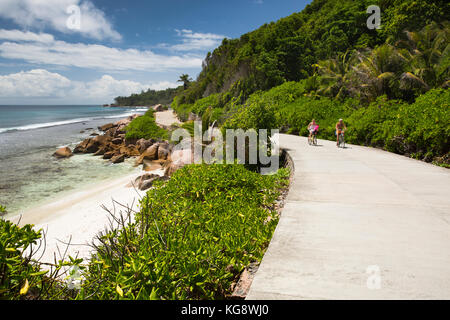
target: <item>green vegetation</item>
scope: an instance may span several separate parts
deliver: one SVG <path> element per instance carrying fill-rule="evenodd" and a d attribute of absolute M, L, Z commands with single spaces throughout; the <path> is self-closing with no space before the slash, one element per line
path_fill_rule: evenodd
<path fill-rule="evenodd" d="M 224 39 L 222 45 L 207 55 L 199 78 L 193 82 L 186 73 L 180 77 L 183 87 L 161 91 L 150 90 L 127 97 L 116 97 L 117 105 L 172 104 L 180 119 L 186 121 L 192 112 L 201 117 L 204 128 L 216 121 L 224 128 L 264 129 L 279 128 L 284 132 L 307 136 L 307 125 L 314 117 L 320 126 L 319 138 L 334 140 L 335 123 L 342 117 L 349 128 L 345 137 L 348 142 L 381 148 L 448 167 L 450 163 L 449 23 L 450 4 L 440 0 L 315 0 L 302 11 L 264 26 L 237 39 Z M 242 165 L 201 165 L 187 166 L 175 172 L 169 181 L 155 183 L 141 202 L 141 209 L 132 220 L 130 213 L 113 218 L 120 225 L 99 236 L 96 252 L 82 269 L 84 279 L 80 290 L 70 290 L 57 278 L 57 274 L 64 266 L 79 265 L 82 261 L 70 258 L 69 262 L 57 262 L 50 273 L 44 272 L 27 251 L 40 240 L 41 234 L 32 230 L 30 225 L 21 228 L 0 219 L 0 299 L 221 299 L 229 297 L 232 285 L 246 266 L 261 259 L 269 243 L 278 220 L 274 205 L 281 189 L 287 186 L 288 169 L 280 169 L 275 175 L 263 176 L 248 170 Z M 153 112 L 149 112 L 131 122 L 126 129 L 126 137 L 131 139 L 148 138 L 168 139 L 168 131 L 156 125 Z M 382 9 L 382 29 L 368 31 L 366 8 L 377 3 Z M 193 121 L 180 125 L 193 134 Z"/>
<path fill-rule="evenodd" d="M 347 136 L 348 142 L 378 147 L 439 164 L 449 165 L 448 144 L 448 92 L 450 85 L 450 25 L 447 20 L 450 12 L 450 5 L 443 1 L 407 0 L 383 1 L 315 0 L 302 11 L 264 26 L 237 39 L 225 39 L 220 47 L 207 55 L 203 69 L 196 82 L 192 82 L 188 88 L 174 98 L 172 105 L 181 120 L 186 120 L 192 112 L 201 117 L 204 126 L 216 121 L 225 128 L 278 128 L 287 133 L 307 135 L 306 125 L 314 118 L 320 122 L 319 138 L 334 140 L 334 126 L 339 118 L 344 118 L 350 129 Z M 370 30 L 366 27 L 367 6 L 378 3 L 382 11 L 382 29 Z"/>
<path fill-rule="evenodd" d="M 7 212 L 6 207 L 5 207 L 1 205 L 0 206 L 0 215 L 8 213 Z"/>
<path fill-rule="evenodd" d="M 119 230 L 112 231 L 101 238 L 102 243 L 89 266 L 85 282 L 78 298 L 108 299 L 218 299 L 227 297 L 231 292 L 231 285 L 237 278 L 242 270 L 253 261 L 260 261 L 269 242 L 278 220 L 277 212 L 272 208 L 279 194 L 279 189 L 287 185 L 288 169 L 280 169 L 277 174 L 270 176 L 263 176 L 245 169 L 243 165 L 188 165 L 175 173 L 169 181 L 157 184 L 141 202 L 142 208 L 136 217 L 136 221 Z"/>
<path fill-rule="evenodd" d="M 232 291 L 232 283 L 236 281 L 243 269 L 251 263 L 260 261 L 269 243 L 278 220 L 278 215 L 274 206 L 282 188 L 287 187 L 289 174 L 288 169 L 281 169 L 274 175 L 264 176 L 248 170 L 242 165 L 203 165 L 189 165 L 175 172 L 169 181 L 155 183 L 155 188 L 150 190 L 141 201 L 141 209 L 134 220 L 128 216 L 115 216 L 120 226 L 99 236 L 97 249 L 91 260 L 81 267 L 83 280 L 80 289 L 68 289 L 67 284 L 56 278 L 57 273 L 63 266 L 78 265 L 82 262 L 71 258 L 69 262 L 60 261 L 53 272 L 41 271 L 39 264 L 26 254 L 32 245 L 36 246 L 42 234 L 33 230 L 31 225 L 20 228 L 8 221 L 0 220 L 0 298 L 5 299 L 218 299 L 228 298 Z"/>
<path fill-rule="evenodd" d="M 335 126 L 338 119 L 343 117 L 348 129 L 346 140 L 350 143 L 383 148 L 389 151 L 412 156 L 415 158 L 439 164 L 448 164 L 448 155 L 450 151 L 450 89 L 433 89 L 418 97 L 415 102 L 410 104 L 404 101 L 388 99 L 385 94 L 367 106 L 362 106 L 357 99 L 348 98 L 341 101 L 326 97 L 312 97 L 305 95 L 305 81 L 285 83 L 268 91 L 251 95 L 246 104 L 238 107 L 236 112 L 223 124 L 223 128 L 280 128 L 281 132 L 308 136 L 307 126 L 313 117 L 320 126 L 318 137 L 324 139 L 335 140 Z"/>
<path fill-rule="evenodd" d="M 163 140 L 168 139 L 168 131 L 158 126 L 155 121 L 154 114 L 154 110 L 149 110 L 142 116 L 136 118 L 127 126 L 126 131 L 126 139 L 138 139 L 142 138 L 147 139 L 154 138 Z"/>
<path fill-rule="evenodd" d="M 229 91 L 233 97 L 240 98 L 240 103 L 244 102 L 250 94 L 258 90 L 266 90 L 288 81 L 299 81 L 314 75 L 316 69 L 314 65 L 323 60 L 334 59 L 349 51 L 358 51 L 365 56 L 367 50 L 384 44 L 405 46 L 408 36 L 404 31 L 417 32 L 429 24 L 445 22 L 450 15 L 450 6 L 446 0 L 396 0 L 392 1 L 378 0 L 364 0 L 360 1 L 346 0 L 315 0 L 302 11 L 263 26 L 256 30 L 243 35 L 238 39 L 224 39 L 222 45 L 206 56 L 203 69 L 196 81 L 191 83 L 188 89 L 178 95 L 176 104 L 194 104 L 197 100 L 215 93 L 224 94 Z M 369 5 L 379 5 L 382 12 L 382 28 L 378 30 L 368 30 L 366 23 L 368 16 L 366 10 Z M 425 46 L 416 48 L 426 54 Z M 405 43 L 396 43 L 401 40 Z"/>
<path fill-rule="evenodd" d="M 179 86 L 181 87 L 175 88 L 170 88 L 163 90 L 158 91 L 149 89 L 145 92 L 143 91 L 139 94 L 133 94 L 127 97 L 120 96 L 115 98 L 115 104 L 119 106 L 149 106 L 157 104 L 169 105 L 172 101 L 175 96 L 181 92 L 183 87 Z"/>
<path fill-rule="evenodd" d="M 75 291 L 69 288 L 61 280 L 61 276 L 65 275 L 64 267 L 81 262 L 70 257 L 68 262 L 60 261 L 53 265 L 47 263 L 47 270 L 42 270 L 40 263 L 34 260 L 36 253 L 36 249 L 41 247 L 43 241 L 41 231 L 34 231 L 31 224 L 20 227 L 7 220 L 0 219 L 0 300 L 6 299 L 10 300 L 51 299 L 69 299 L 75 297 Z"/>
<path fill-rule="evenodd" d="M 20 228 L 12 223 L 1 219 L 0 222 L 0 297 L 4 299 L 18 299 L 21 295 L 25 295 L 29 290 L 30 287 L 32 289 L 37 285 L 42 282 L 42 276 L 38 267 L 30 263 L 30 259 L 23 257 L 24 252 L 41 237 L 40 233 L 32 230 L 30 225 Z"/>
<path fill-rule="evenodd" d="M 188 86 L 192 80 L 189 76 L 188 74 L 182 74 L 179 79 L 178 82 L 183 82 L 183 88 L 185 91 L 188 87 Z"/>

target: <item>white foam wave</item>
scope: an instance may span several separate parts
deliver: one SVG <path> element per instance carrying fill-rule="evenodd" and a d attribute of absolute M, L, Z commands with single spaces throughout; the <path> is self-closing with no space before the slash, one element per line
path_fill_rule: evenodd
<path fill-rule="evenodd" d="M 92 118 L 77 118 L 79 119 L 74 119 L 62 121 L 58 121 L 45 123 L 40 123 L 27 125 L 23 126 L 6 128 L 0 128 L 0 133 L 2 133 L 12 131 L 23 131 L 36 129 L 50 127 L 64 125 L 82 122 L 93 120 Z"/>
<path fill-rule="evenodd" d="M 58 126 L 71 124 L 90 121 L 97 120 L 106 119 L 125 118 L 134 114 L 138 113 L 142 113 L 143 111 L 147 111 L 147 109 L 134 109 L 127 112 L 115 115 L 105 116 L 99 116 L 87 118 L 79 118 L 60 121 L 32 124 L 22 126 L 5 128 L 0 128 L 0 134 L 3 133 L 13 131 L 23 131 L 44 128 Z"/>

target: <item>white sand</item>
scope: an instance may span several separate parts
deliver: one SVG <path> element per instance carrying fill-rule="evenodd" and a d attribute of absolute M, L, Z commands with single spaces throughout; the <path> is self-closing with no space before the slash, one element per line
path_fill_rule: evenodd
<path fill-rule="evenodd" d="M 93 249 L 89 245 L 97 234 L 109 226 L 110 215 L 103 209 L 102 205 L 112 211 L 116 208 L 118 214 L 121 210 L 124 214 L 127 209 L 114 202 L 122 204 L 136 211 L 139 207 L 139 200 L 145 195 L 145 191 L 139 191 L 132 187 L 126 187 L 137 177 L 143 173 L 139 167 L 134 173 L 94 185 L 83 190 L 75 192 L 53 201 L 24 212 L 20 220 L 20 225 L 29 224 L 35 224 L 34 230 L 44 229 L 46 236 L 46 249 L 40 261 L 54 263 L 54 253 L 58 261 L 60 257 L 58 247 L 62 254 L 66 249 L 67 245 L 63 244 L 69 242 L 73 243 L 68 248 L 67 254 L 73 257 L 88 258 Z M 14 222 L 18 223 L 19 215 L 8 219 Z M 40 258 L 43 247 L 35 257 Z M 162 175 L 163 170 L 152 172 Z"/>
<path fill-rule="evenodd" d="M 155 121 L 159 124 L 165 126 L 169 126 L 174 123 L 179 124 L 181 124 L 181 122 L 177 117 L 174 111 L 172 110 L 168 110 L 166 111 L 156 112 L 154 113 L 155 117 Z"/>

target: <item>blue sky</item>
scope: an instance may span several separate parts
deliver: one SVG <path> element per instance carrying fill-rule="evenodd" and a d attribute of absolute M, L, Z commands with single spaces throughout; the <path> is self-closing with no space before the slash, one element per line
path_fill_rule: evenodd
<path fill-rule="evenodd" d="M 0 104 L 89 104 L 110 103 L 117 95 L 126 95 L 148 89 L 163 89 L 180 85 L 176 82 L 180 74 L 187 73 L 195 79 L 201 69 L 201 63 L 207 52 L 218 46 L 224 37 L 235 38 L 262 25 L 302 10 L 309 1 L 299 0 L 231 0 L 227 1 L 203 0 L 127 1 L 121 0 L 0 0 Z"/>

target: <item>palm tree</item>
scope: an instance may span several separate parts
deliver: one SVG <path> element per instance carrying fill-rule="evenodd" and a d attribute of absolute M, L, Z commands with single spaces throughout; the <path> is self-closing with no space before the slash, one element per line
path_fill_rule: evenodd
<path fill-rule="evenodd" d="M 186 90 L 189 84 L 192 80 L 189 76 L 188 74 L 182 74 L 177 82 L 183 82 L 184 91 L 185 90 Z"/>
<path fill-rule="evenodd" d="M 386 94 L 391 98 L 395 95 L 396 87 L 403 70 L 406 60 L 392 45 L 385 44 L 371 51 L 357 53 L 359 64 L 353 67 L 356 77 L 356 82 L 354 85 L 355 88 L 359 88 L 360 95 L 365 96 L 367 100 L 372 101 L 381 95 Z"/>
<path fill-rule="evenodd" d="M 351 90 L 350 85 L 350 80 L 352 76 L 351 71 L 351 64 L 354 59 L 351 51 L 346 51 L 348 52 L 339 54 L 336 58 L 320 61 L 312 67 L 316 67 L 318 72 L 321 76 L 321 87 L 318 91 L 318 93 L 329 96 L 338 98 L 339 99 L 348 96 Z"/>
<path fill-rule="evenodd" d="M 449 80 L 450 58 L 450 46 L 449 42 L 450 34 L 449 22 L 444 22 L 441 28 L 437 23 L 433 23 L 427 26 L 418 32 L 413 32 L 405 31 L 406 40 L 401 40 L 397 42 L 397 46 L 404 49 L 404 54 L 408 60 L 408 71 L 401 75 L 401 88 L 406 90 L 413 89 L 422 89 L 427 90 L 431 87 L 448 86 Z"/>

